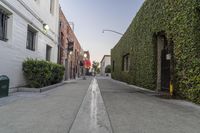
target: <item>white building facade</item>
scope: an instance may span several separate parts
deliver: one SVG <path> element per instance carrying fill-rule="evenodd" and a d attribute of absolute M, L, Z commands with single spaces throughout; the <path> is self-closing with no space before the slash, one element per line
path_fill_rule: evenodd
<path fill-rule="evenodd" d="M 106 76 L 105 69 L 108 65 L 111 65 L 111 56 L 109 55 L 104 55 L 104 56 L 101 61 L 100 64 L 101 65 L 100 68 L 101 72 L 100 72 L 102 76 Z"/>
<path fill-rule="evenodd" d="M 26 85 L 26 83 L 23 75 L 22 66 L 23 61 L 29 58 L 47 60 L 52 62 L 57 63 L 58 39 L 59 15 L 59 0 L 0 0 L 0 75 L 5 75 L 9 77 L 10 81 L 10 88 Z"/>

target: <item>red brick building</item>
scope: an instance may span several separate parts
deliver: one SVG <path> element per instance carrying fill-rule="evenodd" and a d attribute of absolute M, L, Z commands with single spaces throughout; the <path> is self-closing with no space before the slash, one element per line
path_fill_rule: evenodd
<path fill-rule="evenodd" d="M 83 55 L 84 53 L 82 48 L 71 27 L 60 7 L 60 14 L 59 18 L 60 24 L 59 33 L 59 37 L 58 56 L 58 62 L 59 64 L 63 64 L 65 67 L 65 80 L 72 79 L 74 79 L 81 76 L 82 75 L 81 70 L 80 63 L 83 59 Z"/>

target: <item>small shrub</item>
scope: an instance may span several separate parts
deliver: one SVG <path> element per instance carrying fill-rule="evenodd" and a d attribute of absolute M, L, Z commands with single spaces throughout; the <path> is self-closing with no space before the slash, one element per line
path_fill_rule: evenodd
<path fill-rule="evenodd" d="M 51 84 L 54 84 L 59 82 L 62 81 L 64 73 L 64 69 L 65 71 L 64 66 L 57 64 L 53 64 L 52 62 L 53 70 L 52 68 L 52 73 Z"/>
<path fill-rule="evenodd" d="M 50 85 L 58 83 L 62 81 L 64 73 L 64 66 L 57 64 L 41 60 L 28 59 L 23 62 L 23 71 L 26 78 L 27 82 L 29 86 L 30 87 L 39 88 Z"/>
<path fill-rule="evenodd" d="M 111 73 L 111 65 L 107 65 L 105 69 L 105 73 Z"/>

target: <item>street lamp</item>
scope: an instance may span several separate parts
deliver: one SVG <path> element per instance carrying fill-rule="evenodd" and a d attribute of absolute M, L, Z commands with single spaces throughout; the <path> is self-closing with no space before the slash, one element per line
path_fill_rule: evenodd
<path fill-rule="evenodd" d="M 86 52 L 85 54 L 84 52 L 84 63 L 83 67 L 84 67 L 83 71 L 85 71 L 83 73 L 84 77 L 83 75 L 83 80 L 86 80 L 85 72 L 86 73 L 85 63 L 87 56 Z"/>
<path fill-rule="evenodd" d="M 69 55 L 72 55 L 73 53 L 73 51 L 71 51 L 70 50 Z"/>
<path fill-rule="evenodd" d="M 110 32 L 117 33 L 115 34 L 124 35 L 122 33 L 112 30 L 110 30 L 106 29 L 101 32 L 104 33 L 105 31 Z"/>
<path fill-rule="evenodd" d="M 86 59 L 87 58 L 87 54 L 85 52 L 84 54 L 84 58 Z"/>

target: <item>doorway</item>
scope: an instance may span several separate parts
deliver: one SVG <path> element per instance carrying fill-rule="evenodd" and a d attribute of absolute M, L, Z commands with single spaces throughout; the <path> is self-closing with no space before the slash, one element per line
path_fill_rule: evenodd
<path fill-rule="evenodd" d="M 166 91 L 169 90 L 170 80 L 170 61 L 171 60 L 167 59 L 168 54 L 168 50 L 166 45 L 164 45 L 164 48 L 161 52 L 161 90 L 165 91 L 166 89 Z"/>
<path fill-rule="evenodd" d="M 171 70 L 172 66 L 171 58 L 172 52 L 170 44 L 167 39 L 165 35 L 166 34 L 158 34 L 157 39 L 157 91 L 164 91 L 169 92 L 170 85 L 172 72 Z"/>
<path fill-rule="evenodd" d="M 68 77 L 69 73 L 68 64 L 68 59 L 65 59 L 65 80 L 68 80 L 69 79 L 69 75 Z"/>

